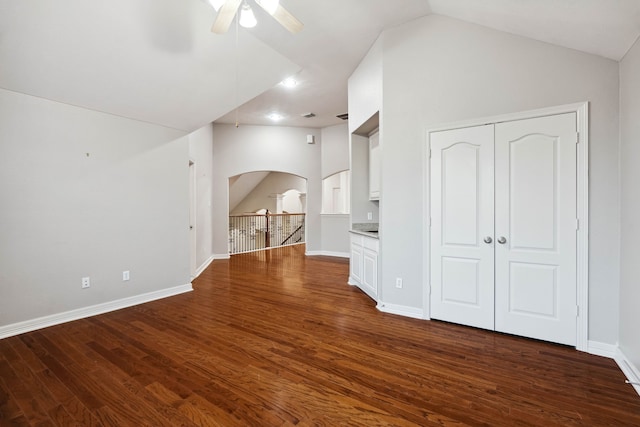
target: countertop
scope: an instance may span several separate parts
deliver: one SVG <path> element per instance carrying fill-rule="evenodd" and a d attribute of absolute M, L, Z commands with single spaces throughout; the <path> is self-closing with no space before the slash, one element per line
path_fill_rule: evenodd
<path fill-rule="evenodd" d="M 373 238 L 378 239 L 379 239 L 378 232 L 379 231 L 368 231 L 351 229 L 350 232 L 354 234 L 357 234 Z"/>

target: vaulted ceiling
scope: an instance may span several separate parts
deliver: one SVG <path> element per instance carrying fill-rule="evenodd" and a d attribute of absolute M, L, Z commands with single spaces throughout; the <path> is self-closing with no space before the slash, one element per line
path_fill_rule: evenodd
<path fill-rule="evenodd" d="M 289 33 L 258 8 L 254 7 L 259 24 L 254 28 L 235 31 L 235 26 L 225 35 L 214 35 L 209 31 L 216 12 L 203 0 L 112 0 L 105 2 L 90 0 L 0 0 L 0 88 L 183 130 L 189 132 L 214 120 L 225 123 L 272 124 L 265 115 L 276 111 L 285 117 L 278 125 L 321 127 L 340 123 L 336 116 L 347 110 L 347 79 L 383 29 L 433 13 L 467 21 L 620 61 L 640 33 L 640 0 L 281 0 L 282 4 L 305 24 L 304 30 L 295 35 Z M 294 74 L 300 83 L 292 91 L 277 84 L 281 79 Z M 300 115 L 315 112 L 316 117 L 308 119 Z"/>

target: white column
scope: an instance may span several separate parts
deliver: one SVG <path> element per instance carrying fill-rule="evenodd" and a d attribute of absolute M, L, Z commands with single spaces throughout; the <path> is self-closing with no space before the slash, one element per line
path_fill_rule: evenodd
<path fill-rule="evenodd" d="M 282 194 L 277 194 L 273 193 L 268 197 L 272 200 L 270 204 L 271 205 L 270 210 L 269 208 L 270 213 L 280 214 L 283 213 L 283 199 L 284 195 Z"/>

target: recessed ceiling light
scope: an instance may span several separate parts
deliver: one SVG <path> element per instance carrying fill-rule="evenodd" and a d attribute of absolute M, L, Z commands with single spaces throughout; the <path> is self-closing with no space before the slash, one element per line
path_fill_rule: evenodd
<path fill-rule="evenodd" d="M 273 121 L 279 121 L 283 119 L 284 118 L 281 114 L 275 113 L 271 113 L 266 117 Z"/>
<path fill-rule="evenodd" d="M 295 87 L 298 83 L 293 77 L 289 77 L 282 81 L 281 84 L 286 87 L 291 88 Z"/>

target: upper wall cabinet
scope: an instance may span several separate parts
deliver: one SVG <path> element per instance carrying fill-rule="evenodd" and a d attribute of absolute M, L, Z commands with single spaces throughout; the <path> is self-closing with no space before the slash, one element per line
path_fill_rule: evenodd
<path fill-rule="evenodd" d="M 369 137 L 369 200 L 379 200 L 380 196 L 381 179 L 380 175 L 381 169 L 381 157 L 380 134 L 378 130 L 375 130 Z"/>

